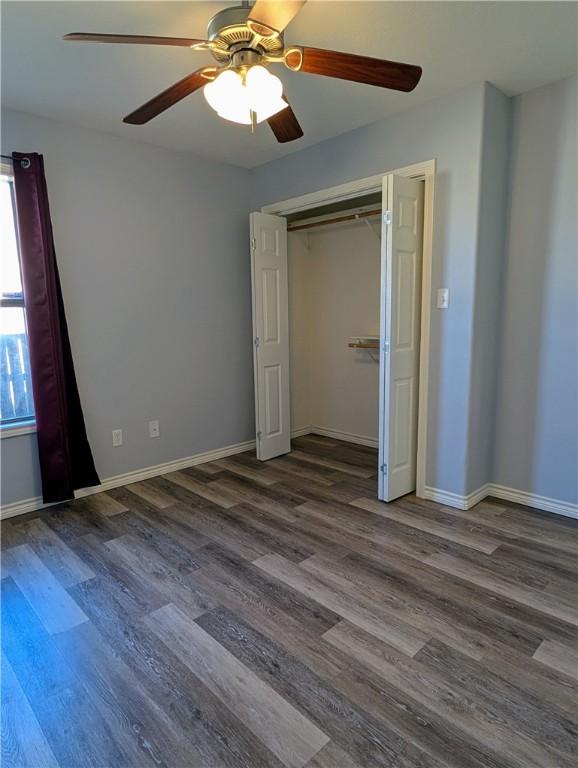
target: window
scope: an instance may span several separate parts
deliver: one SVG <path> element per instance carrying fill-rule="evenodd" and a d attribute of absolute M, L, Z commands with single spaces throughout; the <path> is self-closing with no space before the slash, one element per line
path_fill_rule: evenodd
<path fill-rule="evenodd" d="M 0 429 L 30 426 L 34 425 L 34 413 L 23 293 L 15 221 L 13 177 L 11 168 L 2 162 L 0 178 L 0 247 L 1 257 L 0 280 Z"/>

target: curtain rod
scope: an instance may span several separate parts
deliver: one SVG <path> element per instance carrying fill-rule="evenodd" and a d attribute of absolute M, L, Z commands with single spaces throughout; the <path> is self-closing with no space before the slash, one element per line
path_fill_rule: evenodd
<path fill-rule="evenodd" d="M 295 231 L 302 230 L 324 225 L 367 218 L 371 216 L 380 215 L 382 211 L 382 208 L 356 213 L 308 223 L 300 224 L 289 224 L 286 231 Z"/>
<path fill-rule="evenodd" d="M 30 168 L 31 162 L 28 157 L 21 157 L 20 160 L 20 164 L 22 168 L 26 169 Z M 13 165 L 14 161 L 12 156 L 1 154 L 0 156 L 2 159 L 10 161 Z"/>

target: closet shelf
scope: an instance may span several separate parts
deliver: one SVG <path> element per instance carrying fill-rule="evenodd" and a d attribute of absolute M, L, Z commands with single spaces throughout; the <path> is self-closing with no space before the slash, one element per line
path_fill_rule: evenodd
<path fill-rule="evenodd" d="M 287 227 L 288 232 L 304 230 L 321 226 L 338 223 L 361 220 L 366 220 L 370 217 L 381 215 L 383 209 L 379 208 L 370 210 L 363 210 L 335 217 L 327 218 L 322 218 L 312 221 L 289 223 Z"/>
<path fill-rule="evenodd" d="M 380 346 L 380 341 L 379 337 L 371 336 L 355 336 L 350 338 L 348 345 L 349 348 L 359 349 L 374 350 L 379 350 Z"/>

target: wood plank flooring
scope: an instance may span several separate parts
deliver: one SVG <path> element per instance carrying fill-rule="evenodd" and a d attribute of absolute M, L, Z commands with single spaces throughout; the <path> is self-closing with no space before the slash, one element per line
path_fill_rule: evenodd
<path fill-rule="evenodd" d="M 375 500 L 377 455 L 373 449 L 307 435 L 293 441 L 293 453 L 262 465 L 249 453 L 172 473 L 2 523 L 2 767 L 12 768 L 574 768 L 578 763 L 578 524 L 570 520 L 491 500 L 465 513 L 409 496 L 387 506 Z"/>

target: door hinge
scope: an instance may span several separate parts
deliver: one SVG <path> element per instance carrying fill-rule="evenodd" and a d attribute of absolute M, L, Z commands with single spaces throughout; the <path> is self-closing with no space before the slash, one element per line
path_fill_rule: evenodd
<path fill-rule="evenodd" d="M 255 238 L 251 238 L 250 242 L 250 246 L 252 250 L 256 250 L 256 240 Z"/>
<path fill-rule="evenodd" d="M 382 473 L 387 476 L 388 465 L 386 464 L 382 464 L 380 468 Z"/>
<path fill-rule="evenodd" d="M 386 225 L 391 225 L 392 220 L 391 215 L 391 210 L 388 210 L 384 212 L 383 216 L 383 220 Z"/>
<path fill-rule="evenodd" d="M 389 342 L 388 340 L 384 340 L 383 345 L 383 350 L 384 354 L 388 354 L 389 352 Z"/>
<path fill-rule="evenodd" d="M 262 433 L 263 432 L 259 431 L 257 433 L 257 439 L 260 441 L 262 437 Z"/>
<path fill-rule="evenodd" d="M 255 337 L 254 340 L 254 346 L 258 348 L 260 344 L 260 340 L 259 337 Z"/>

